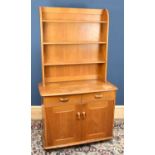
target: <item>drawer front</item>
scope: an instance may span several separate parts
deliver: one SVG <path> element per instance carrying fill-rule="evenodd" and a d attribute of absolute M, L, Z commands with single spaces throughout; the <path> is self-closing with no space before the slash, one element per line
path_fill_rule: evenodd
<path fill-rule="evenodd" d="M 114 91 L 110 91 L 108 92 L 99 92 L 87 94 L 82 95 L 82 102 L 84 103 L 85 102 L 89 102 L 101 100 L 115 100 L 115 96 L 116 92 Z"/>
<path fill-rule="evenodd" d="M 81 103 L 81 95 L 62 95 L 64 96 L 60 96 L 48 97 L 43 97 L 43 104 L 46 106 L 55 106 L 59 105 L 70 104 Z"/>

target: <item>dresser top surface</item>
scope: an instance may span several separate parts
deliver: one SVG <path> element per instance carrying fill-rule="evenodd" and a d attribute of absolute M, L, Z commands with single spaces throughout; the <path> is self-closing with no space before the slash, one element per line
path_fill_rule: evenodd
<path fill-rule="evenodd" d="M 84 81 L 78 81 L 66 82 L 62 82 L 50 83 L 44 87 L 43 87 L 41 83 L 39 85 L 39 91 L 41 96 L 49 96 L 66 95 L 78 94 L 89 93 L 95 92 L 108 91 L 116 91 L 117 89 L 118 88 L 109 82 L 104 83 L 103 81 L 99 80 L 86 80 Z"/>

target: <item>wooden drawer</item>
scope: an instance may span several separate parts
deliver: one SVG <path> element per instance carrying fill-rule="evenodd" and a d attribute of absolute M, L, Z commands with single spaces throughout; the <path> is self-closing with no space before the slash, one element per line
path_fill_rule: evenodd
<path fill-rule="evenodd" d="M 43 97 L 43 104 L 46 106 L 52 106 L 50 105 L 54 106 L 68 104 L 72 104 L 73 102 L 73 104 L 77 103 L 81 103 L 81 95 L 68 95 L 70 96 L 66 95 L 62 95 L 64 96 L 60 96 L 48 97 Z"/>
<path fill-rule="evenodd" d="M 87 94 L 82 95 L 82 102 L 84 103 L 85 102 L 89 102 L 101 100 L 114 100 L 115 98 L 115 91 L 110 91 L 106 92 L 99 92 Z"/>

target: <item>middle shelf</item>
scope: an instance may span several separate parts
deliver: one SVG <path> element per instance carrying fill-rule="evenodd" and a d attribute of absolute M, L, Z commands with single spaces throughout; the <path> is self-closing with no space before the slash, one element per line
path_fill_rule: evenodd
<path fill-rule="evenodd" d="M 106 24 L 107 22 L 108 21 L 99 20 L 95 20 L 97 21 L 93 20 L 95 21 L 91 20 L 65 20 L 55 19 L 57 20 L 49 19 L 45 19 L 41 21 L 44 23 L 102 23 Z"/>
<path fill-rule="evenodd" d="M 75 62 L 77 61 L 73 62 L 64 62 L 56 63 L 52 62 L 54 63 L 48 62 L 44 63 L 44 66 L 55 66 L 68 65 L 73 65 L 86 64 L 103 64 L 106 62 L 104 61 L 100 61 L 102 60 L 96 61 L 92 61 L 84 60 L 86 61 L 81 61 Z"/>
<path fill-rule="evenodd" d="M 106 44 L 106 42 L 98 41 L 77 41 L 67 42 L 61 41 L 63 42 L 43 42 L 43 45 L 47 45 L 60 44 Z"/>

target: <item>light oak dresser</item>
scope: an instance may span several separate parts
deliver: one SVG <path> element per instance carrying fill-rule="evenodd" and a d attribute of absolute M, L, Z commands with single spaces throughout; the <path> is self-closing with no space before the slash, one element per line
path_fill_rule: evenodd
<path fill-rule="evenodd" d="M 103 140 L 111 139 L 113 135 L 114 110 L 116 94 L 117 87 L 107 81 L 107 68 L 108 42 L 109 20 L 109 14 L 107 9 L 92 9 L 70 8 L 62 8 L 40 7 L 40 20 L 41 42 L 42 79 L 42 83 L 39 84 L 39 89 L 42 100 L 43 124 L 43 140 L 44 148 L 47 149 L 57 148 L 100 141 Z"/>

